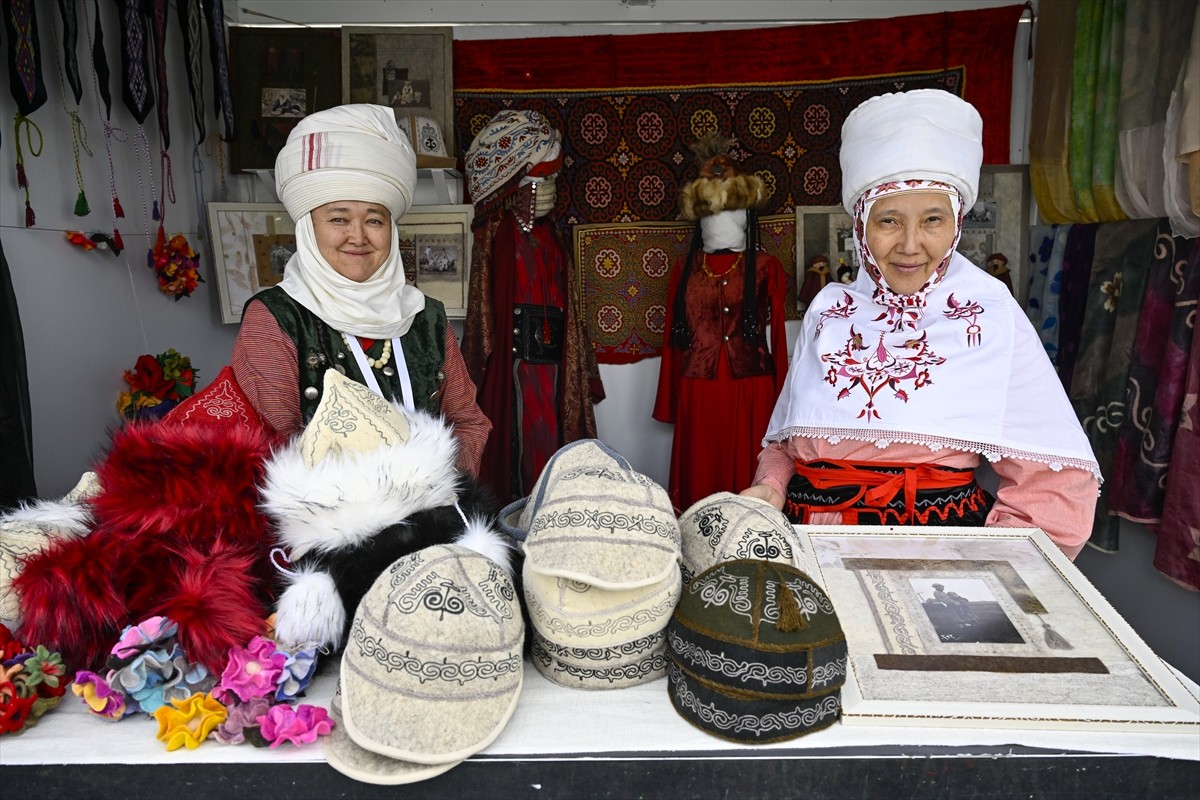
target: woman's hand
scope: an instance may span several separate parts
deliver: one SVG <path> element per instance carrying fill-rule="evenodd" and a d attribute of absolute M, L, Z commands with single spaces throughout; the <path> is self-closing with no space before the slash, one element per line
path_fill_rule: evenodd
<path fill-rule="evenodd" d="M 772 487 L 766 484 L 755 484 L 740 492 L 739 496 L 745 496 L 761 500 L 769 504 L 777 510 L 782 510 L 784 503 L 784 497 Z"/>

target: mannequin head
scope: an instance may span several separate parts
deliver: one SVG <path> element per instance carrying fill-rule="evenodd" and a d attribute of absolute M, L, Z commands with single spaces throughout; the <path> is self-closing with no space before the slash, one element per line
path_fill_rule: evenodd
<path fill-rule="evenodd" d="M 557 172 L 544 176 L 538 176 L 528 175 L 520 181 L 521 190 L 530 192 L 532 199 L 533 214 L 534 218 L 540 218 L 546 216 L 555 206 L 557 199 Z"/>

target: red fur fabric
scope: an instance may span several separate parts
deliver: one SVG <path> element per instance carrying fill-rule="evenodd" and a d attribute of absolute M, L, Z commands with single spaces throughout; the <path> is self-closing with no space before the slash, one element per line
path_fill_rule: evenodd
<path fill-rule="evenodd" d="M 188 658 L 219 671 L 229 647 L 242 645 L 263 628 L 272 593 L 273 578 L 268 555 L 273 540 L 268 519 L 257 510 L 264 463 L 274 440 L 262 429 L 237 426 L 177 425 L 159 423 L 128 424 L 114 434 L 109 454 L 96 470 L 102 491 L 91 501 L 95 522 L 90 535 L 33 557 L 16 583 L 23 611 L 21 636 L 65 653 L 72 668 L 99 668 L 123 627 L 159 613 L 176 620 Z"/>

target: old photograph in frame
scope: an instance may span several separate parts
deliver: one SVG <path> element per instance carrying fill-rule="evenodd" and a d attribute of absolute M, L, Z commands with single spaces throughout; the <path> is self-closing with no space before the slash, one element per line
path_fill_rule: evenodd
<path fill-rule="evenodd" d="M 852 283 L 857 274 L 858 260 L 853 244 L 851 218 L 841 206 L 796 206 L 796 280 L 798 289 L 803 286 L 808 269 L 815 257 L 828 258 L 829 282 L 840 281 L 844 283 Z M 803 311 L 800 294 L 798 290 L 798 310 Z"/>
<path fill-rule="evenodd" d="M 965 211 L 962 231 L 957 251 L 981 268 L 987 268 L 989 257 L 998 254 L 1002 256 L 1009 271 L 1008 277 L 1015 297 L 1024 306 L 1028 299 L 1029 270 L 1028 261 L 1030 214 L 1030 189 L 1027 165 L 982 166 L 978 197 L 973 207 Z"/>
<path fill-rule="evenodd" d="M 341 101 L 341 37 L 337 29 L 323 28 L 295 29 L 231 26 L 229 31 L 230 65 L 233 83 L 237 88 L 234 97 L 237 137 L 230 145 L 231 167 L 235 173 L 274 169 L 276 157 L 296 124 L 307 115 L 339 105 Z"/>
<path fill-rule="evenodd" d="M 342 96 L 345 103 L 372 103 L 392 107 L 401 128 L 409 135 L 416 153 L 418 167 L 452 167 L 455 152 L 453 117 L 452 29 L 448 27 L 342 27 Z"/>
<path fill-rule="evenodd" d="M 842 697 L 844 724 L 992 727 L 1200 733 L 1200 703 L 1041 530 L 1012 528 L 934 528 L 834 526 L 796 526 L 805 552 L 798 565 L 826 588 L 847 637 L 849 661 Z"/>
<path fill-rule="evenodd" d="M 470 205 L 413 206 L 396 224 L 400 251 L 408 281 L 427 296 L 443 302 L 449 319 L 462 319 L 466 317 L 472 239 L 470 227 L 475 209 Z"/>
<path fill-rule="evenodd" d="M 277 284 L 283 277 L 285 265 L 296 249 L 294 223 L 282 204 L 209 202 L 207 206 L 210 239 L 213 251 L 213 270 L 217 285 L 223 324 L 240 323 L 244 304 L 260 290 Z"/>

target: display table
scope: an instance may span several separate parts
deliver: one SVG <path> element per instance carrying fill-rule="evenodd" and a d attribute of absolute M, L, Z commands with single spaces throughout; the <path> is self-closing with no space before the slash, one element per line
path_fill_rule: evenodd
<path fill-rule="evenodd" d="M 0 738 L 0 778 L 4 797 L 161 799 L 175 795 L 188 798 L 481 798 L 712 798 L 858 797 L 1089 798 L 1120 796 L 1160 799 L 1192 797 L 1200 779 L 1200 733 L 1177 734 L 965 728 L 884 727 L 840 724 L 793 741 L 761 746 L 740 745 L 710 736 L 689 725 L 670 705 L 666 680 L 604 693 L 557 687 L 526 663 L 523 690 L 514 715 L 498 739 L 482 753 L 437 778 L 401 787 L 376 786 L 352 781 L 325 764 L 320 744 L 271 750 L 206 741 L 199 749 L 169 752 L 155 739 L 156 721 L 140 715 L 114 724 L 89 715 L 78 698 L 68 695 L 58 707 L 20 735 Z M 304 701 L 327 707 L 334 689 L 334 664 L 327 664 Z"/>

